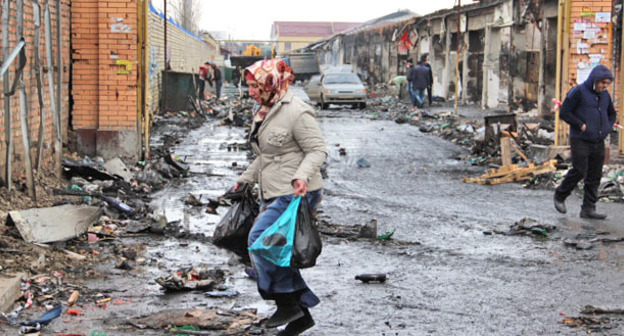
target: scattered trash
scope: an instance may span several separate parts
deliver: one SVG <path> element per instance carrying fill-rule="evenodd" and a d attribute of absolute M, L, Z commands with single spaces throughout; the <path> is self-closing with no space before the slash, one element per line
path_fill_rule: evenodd
<path fill-rule="evenodd" d="M 212 330 L 240 330 L 242 335 L 244 330 L 258 322 L 258 318 L 256 309 L 231 310 L 221 309 L 183 309 L 179 310 L 167 310 L 142 317 L 129 319 L 128 323 L 140 329 L 150 328 L 155 329 L 163 329 L 172 326 L 179 326 L 192 325 L 201 329 Z"/>
<path fill-rule="evenodd" d="M 53 320 L 59 317 L 62 313 L 62 306 L 58 305 L 43 314 L 37 319 L 30 321 L 31 322 L 22 323 L 23 326 L 42 326 L 46 325 L 52 321 Z M 34 331 L 36 331 L 40 330 L 38 327 L 38 329 Z"/>
<path fill-rule="evenodd" d="M 377 232 L 377 220 L 373 218 L 370 222 L 363 226 L 361 228 L 358 235 L 358 238 L 376 238 L 378 237 Z"/>
<path fill-rule="evenodd" d="M 86 206 L 82 205 L 78 206 L 69 204 L 55 207 L 41 208 L 36 208 L 20 211 L 13 211 L 9 212 L 8 222 L 15 225 L 26 242 L 46 243 L 60 241 L 65 241 L 79 236 L 85 233 L 90 225 L 96 222 L 103 212 L 99 207 Z"/>
<path fill-rule="evenodd" d="M 240 293 L 238 291 L 234 290 L 229 290 L 231 291 L 212 291 L 204 293 L 206 296 L 211 297 L 217 298 L 218 297 L 229 297 L 238 296 Z"/>
<path fill-rule="evenodd" d="M 377 239 L 379 241 L 389 240 L 393 235 L 395 233 L 395 229 L 392 229 L 392 230 L 381 235 L 377 236 L 376 240 Z"/>
<path fill-rule="evenodd" d="M 371 165 L 368 161 L 363 158 L 361 158 L 357 161 L 357 165 L 361 168 L 367 168 L 371 167 Z"/>
<path fill-rule="evenodd" d="M 510 228 L 508 235 L 523 235 L 543 237 L 548 237 L 549 233 L 557 229 L 556 225 L 541 223 L 535 219 L 526 217 L 521 220 L 513 224 Z"/>
<path fill-rule="evenodd" d="M 361 274 L 355 276 L 355 280 L 358 280 L 363 282 L 364 283 L 375 282 L 384 283 L 387 279 L 387 275 L 385 274 Z"/>
<path fill-rule="evenodd" d="M 178 291 L 189 290 L 212 290 L 223 283 L 225 274 L 221 269 L 214 269 L 210 270 L 203 268 L 190 267 L 188 268 L 182 269 L 167 276 L 157 278 L 154 280 L 166 290 Z"/>

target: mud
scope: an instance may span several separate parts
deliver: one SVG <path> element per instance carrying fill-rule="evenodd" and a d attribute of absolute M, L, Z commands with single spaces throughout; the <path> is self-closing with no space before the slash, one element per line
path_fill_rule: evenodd
<path fill-rule="evenodd" d="M 342 335 L 580 335 L 589 332 L 616 335 L 624 333 L 624 322 L 616 315 L 604 320 L 577 319 L 579 306 L 616 306 L 624 300 L 622 273 L 624 243 L 596 243 L 592 249 L 580 250 L 567 246 L 563 241 L 607 233 L 613 236 L 624 236 L 621 225 L 622 204 L 600 203 L 597 208 L 610 216 L 605 222 L 579 219 L 580 199 L 577 194 L 568 200 L 568 215 L 560 215 L 553 209 L 551 191 L 525 189 L 519 184 L 486 186 L 461 183 L 460 177 L 481 175 L 485 169 L 456 159 L 467 154 L 466 150 L 445 140 L 419 131 L 417 127 L 376 118 L 371 112 L 332 108 L 317 113 L 329 150 L 324 195 L 320 210 L 322 219 L 334 225 L 360 226 L 377 219 L 379 234 L 395 230 L 392 240 L 384 242 L 325 235 L 323 252 L 314 268 L 303 270 L 303 276 L 323 302 L 311 311 L 318 324 L 304 335 L 319 336 Z M 85 316 L 63 316 L 52 323 L 45 332 L 86 333 L 100 331 L 107 335 L 163 335 L 164 330 L 139 330 L 122 322 L 126 319 L 171 309 L 204 308 L 242 309 L 255 308 L 261 317 L 273 312 L 272 303 L 263 301 L 256 292 L 255 283 L 246 276 L 243 265 L 234 254 L 215 247 L 207 240 L 146 235 L 123 239 L 124 246 L 139 246 L 146 265 L 128 271 L 113 268 L 115 260 L 108 258 L 95 270 L 102 276 L 83 280 L 89 291 L 103 293 L 122 303 L 99 308 L 87 303 L 80 307 Z M 170 184 L 154 195 L 152 205 L 171 222 L 179 220 L 183 228 L 194 234 L 210 237 L 217 223 L 228 209 L 220 206 L 214 214 L 206 213 L 204 208 L 185 205 L 190 193 L 202 199 L 217 197 L 225 192 L 248 163 L 248 153 L 244 148 L 244 129 L 219 125 L 219 121 L 211 121 L 187 133 L 186 138 L 172 148 L 172 152 L 190 165 L 191 176 Z M 200 291 L 167 293 L 153 280 L 174 270 L 191 265 L 225 269 L 226 289 L 239 291 L 239 296 L 208 298 Z M 545 236 L 499 234 L 526 217 L 555 228 Z M 357 274 L 385 273 L 388 279 L 382 283 L 363 283 L 354 279 Z M 361 169 L 356 162 L 364 158 L 371 166 Z"/>

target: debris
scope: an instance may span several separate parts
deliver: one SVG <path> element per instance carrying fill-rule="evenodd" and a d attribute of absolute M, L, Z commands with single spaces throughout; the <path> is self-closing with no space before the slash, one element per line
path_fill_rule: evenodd
<path fill-rule="evenodd" d="M 548 237 L 549 233 L 557 229 L 556 225 L 545 224 L 531 218 L 526 217 L 521 220 L 513 224 L 510 228 L 508 235 L 522 235 L 537 236 Z"/>
<path fill-rule="evenodd" d="M 225 272 L 219 269 L 208 270 L 204 268 L 200 268 L 190 267 L 191 268 L 182 269 L 167 276 L 157 278 L 154 280 L 166 290 L 182 291 L 185 290 L 212 290 L 224 282 Z"/>
<path fill-rule="evenodd" d="M 384 283 L 387 279 L 387 275 L 385 274 L 361 274 L 355 276 L 355 279 L 363 282 L 364 283 L 375 282 Z"/>
<path fill-rule="evenodd" d="M 75 309 L 68 309 L 65 313 L 65 314 L 75 316 L 80 316 L 85 315 L 79 311 Z"/>
<path fill-rule="evenodd" d="M 238 296 L 240 293 L 238 291 L 234 290 L 229 290 L 231 291 L 212 291 L 204 293 L 206 296 L 215 298 L 220 297 L 229 297 Z"/>
<path fill-rule="evenodd" d="M 103 168 L 114 176 L 118 177 L 122 179 L 127 182 L 130 182 L 132 178 L 132 174 L 122 160 L 118 158 L 110 160 L 103 165 Z"/>
<path fill-rule="evenodd" d="M 605 307 L 589 305 L 585 305 L 587 306 L 582 307 L 580 311 L 582 315 L 583 314 L 624 314 L 624 307 Z"/>
<path fill-rule="evenodd" d="M 582 317 L 567 317 L 563 319 L 560 323 L 570 327 L 581 328 L 587 329 L 587 333 L 590 333 L 603 330 L 608 330 L 613 329 L 617 326 L 610 324 L 611 320 L 606 317 L 597 318 L 580 316 Z"/>
<path fill-rule="evenodd" d="M 15 225 L 26 242 L 33 242 L 44 243 L 60 241 L 65 241 L 79 236 L 85 233 L 90 225 L 96 222 L 102 213 L 102 209 L 98 207 L 79 205 L 66 205 L 44 208 L 36 208 L 20 211 L 13 211 L 9 212 L 9 220 Z"/>
<path fill-rule="evenodd" d="M 41 315 L 39 318 L 31 321 L 30 322 L 22 323 L 23 326 L 30 326 L 45 325 L 49 323 L 53 320 L 59 317 L 62 313 L 62 307 L 63 306 L 59 305 Z"/>
<path fill-rule="evenodd" d="M 367 168 L 371 167 L 370 163 L 366 160 L 364 158 L 360 158 L 357 162 L 357 165 L 361 168 Z"/>
<path fill-rule="evenodd" d="M 489 172 L 480 177 L 468 178 L 462 178 L 462 181 L 466 183 L 472 183 L 486 185 L 492 185 L 519 181 L 528 180 L 535 176 L 555 171 L 557 160 L 551 160 L 543 164 L 537 165 L 533 163 L 529 164 L 528 167 L 521 167 L 517 164 L 505 166 L 497 169 L 490 169 Z"/>
<path fill-rule="evenodd" d="M 395 233 L 395 229 L 392 229 L 392 230 L 381 235 L 377 236 L 377 240 L 380 241 L 389 240 L 393 235 Z"/>
<path fill-rule="evenodd" d="M 199 327 L 200 329 L 215 330 L 245 329 L 258 321 L 258 318 L 256 309 L 245 309 L 237 311 L 221 309 L 209 309 L 205 310 L 199 309 L 184 309 L 180 310 L 168 310 L 156 313 L 144 317 L 129 319 L 128 323 L 142 329 L 148 328 L 159 329 L 163 329 L 172 326 L 178 326 L 191 325 Z"/>
<path fill-rule="evenodd" d="M 77 301 L 80 295 L 79 291 L 75 290 L 77 291 L 73 291 L 68 300 L 68 304 L 69 306 L 73 306 Z"/>
<path fill-rule="evenodd" d="M 376 219 L 372 219 L 372 220 L 361 228 L 358 235 L 358 238 L 377 238 L 377 221 Z"/>

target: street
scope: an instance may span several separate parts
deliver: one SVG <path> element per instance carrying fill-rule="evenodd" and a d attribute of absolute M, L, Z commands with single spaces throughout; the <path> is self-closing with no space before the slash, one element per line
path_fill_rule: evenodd
<path fill-rule="evenodd" d="M 586 305 L 615 306 L 623 300 L 621 272 L 622 254 L 621 244 L 597 244 L 592 250 L 578 250 L 564 245 L 565 239 L 590 239 L 597 236 L 624 236 L 621 224 L 622 204 L 599 203 L 599 208 L 610 216 L 605 222 L 579 219 L 580 197 L 571 197 L 568 203 L 569 213 L 561 216 L 552 208 L 552 191 L 524 189 L 519 183 L 485 186 L 462 183 L 460 177 L 482 174 L 483 169 L 456 159 L 466 150 L 437 137 L 420 133 L 416 127 L 385 120 L 374 120 L 366 113 L 356 110 L 331 109 L 318 112 L 318 118 L 330 152 L 320 218 L 332 224 L 360 226 L 376 218 L 380 234 L 395 229 L 392 241 L 378 242 L 374 240 L 341 238 L 324 235 L 324 249 L 316 267 L 303 271 L 304 277 L 323 302 L 312 311 L 318 325 L 306 335 L 521 335 L 584 334 L 586 329 L 569 327 L 559 323 L 567 316 L 578 316 L 578 308 Z M 136 238 L 136 244 L 145 246 L 145 259 L 153 261 L 145 269 L 128 272 L 115 270 L 102 280 L 90 281 L 89 288 L 136 300 L 130 305 L 86 312 L 87 317 L 73 320 L 71 327 L 63 323 L 52 324 L 59 330 L 122 328 L 125 332 L 106 331 L 108 335 L 134 334 L 159 335 L 155 330 L 137 330 L 122 323 L 126 318 L 162 310 L 198 306 L 240 309 L 257 307 L 259 315 L 269 316 L 273 308 L 261 299 L 235 256 L 200 238 Z M 244 129 L 209 123 L 191 133 L 172 150 L 189 163 L 194 176 L 170 185 L 155 195 L 153 202 L 171 221 L 188 219 L 190 232 L 209 237 L 227 208 L 219 208 L 217 216 L 184 206 L 182 200 L 189 194 L 218 196 L 231 186 L 247 161 L 247 152 L 234 150 L 224 144 L 244 144 Z M 236 298 L 207 298 L 200 292 L 164 294 L 153 280 L 170 270 L 200 264 L 229 270 L 227 286 L 242 293 Z M 526 217 L 558 227 L 546 237 L 533 237 L 505 234 L 511 225 Z M 389 279 L 384 283 L 361 283 L 353 278 L 362 273 L 385 273 Z M 607 327 L 614 327 L 605 334 L 620 334 L 624 331 L 620 318 L 612 318 Z M 371 168 L 359 168 L 356 162 L 361 158 L 368 160 Z M 346 148 L 346 156 L 339 155 L 339 148 Z"/>

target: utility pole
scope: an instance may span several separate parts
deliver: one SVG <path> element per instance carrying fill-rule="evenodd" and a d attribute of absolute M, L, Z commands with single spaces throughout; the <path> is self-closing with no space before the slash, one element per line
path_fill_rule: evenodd
<path fill-rule="evenodd" d="M 164 0 L 164 61 L 163 80 L 162 84 L 163 104 L 163 111 L 166 111 L 167 107 L 167 70 L 168 72 L 167 65 L 167 45 L 168 47 L 167 38 L 167 1 L 169 0 Z"/>
<path fill-rule="evenodd" d="M 459 85 L 459 68 L 460 48 L 460 44 L 461 26 L 460 22 L 461 16 L 461 0 L 458 0 L 457 13 L 457 25 L 456 56 L 455 79 L 455 91 L 454 114 L 458 115 Z"/>

